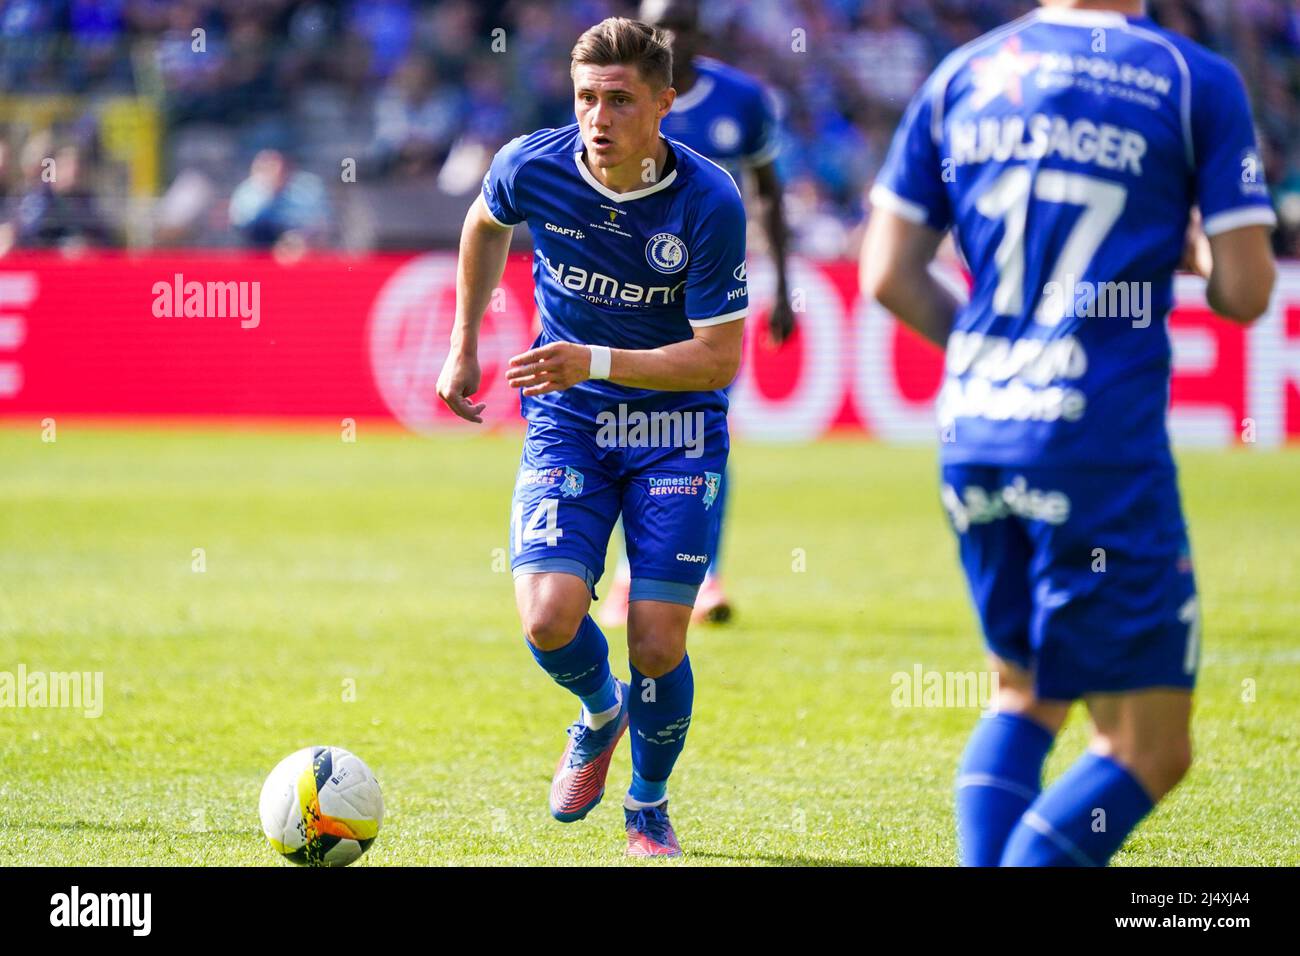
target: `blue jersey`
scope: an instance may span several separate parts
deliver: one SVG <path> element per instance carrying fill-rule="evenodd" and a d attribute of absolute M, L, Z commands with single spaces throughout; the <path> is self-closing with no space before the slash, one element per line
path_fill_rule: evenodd
<path fill-rule="evenodd" d="M 777 153 L 776 122 L 770 99 L 759 83 L 741 71 L 706 57 L 696 57 L 692 62 L 697 74 L 695 84 L 684 94 L 677 96 L 669 113 L 661 122 L 662 132 L 721 165 L 739 182 L 741 169 L 761 166 L 773 161 Z"/>
<path fill-rule="evenodd" d="M 575 124 L 563 128 L 542 130 L 511 141 L 497 153 L 484 180 L 482 194 L 491 216 L 506 226 L 528 221 L 533 240 L 535 299 L 541 318 L 541 332 L 533 347 L 560 340 L 626 349 L 656 348 L 691 339 L 695 328 L 743 319 L 749 304 L 745 268 L 745 210 L 737 187 L 724 170 L 679 143 L 668 140 L 670 161 L 656 184 L 619 194 L 602 185 L 585 166 L 580 128 Z M 523 414 L 529 421 L 595 427 L 596 415 L 621 403 L 638 410 L 715 410 L 724 414 L 728 403 L 722 390 L 687 392 L 629 388 L 604 380 L 589 380 L 564 390 L 522 399 Z"/>
<path fill-rule="evenodd" d="M 940 231 L 950 228 L 975 280 L 970 300 L 958 313 L 947 348 L 945 376 L 938 403 L 945 464 L 1133 466 L 1171 462 L 1165 424 L 1171 356 L 1165 320 L 1172 303 L 1172 277 L 1184 250 L 1190 208 L 1198 205 L 1209 236 L 1247 225 L 1275 223 L 1242 82 L 1231 64 L 1184 38 L 1161 30 L 1147 18 L 1102 12 L 1041 9 L 958 49 L 943 62 L 911 103 L 871 196 L 873 204 Z"/>

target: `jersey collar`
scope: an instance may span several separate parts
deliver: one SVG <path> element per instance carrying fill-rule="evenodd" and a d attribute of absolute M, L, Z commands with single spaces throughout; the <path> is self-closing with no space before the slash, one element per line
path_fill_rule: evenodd
<path fill-rule="evenodd" d="M 669 186 L 676 178 L 680 167 L 681 157 L 677 156 L 677 166 L 657 182 L 643 189 L 620 193 L 613 191 L 597 180 L 583 161 L 584 146 L 580 130 L 577 137 L 577 145 L 573 155 L 578 171 L 587 184 L 607 199 L 619 203 L 635 200 L 655 193 Z M 666 138 L 661 133 L 659 138 L 667 143 Z"/>
<path fill-rule="evenodd" d="M 1125 15 L 1116 11 L 1087 10 L 1057 7 L 1040 7 L 1032 13 L 1041 22 L 1073 26 L 1122 28 L 1128 25 L 1128 20 Z"/>

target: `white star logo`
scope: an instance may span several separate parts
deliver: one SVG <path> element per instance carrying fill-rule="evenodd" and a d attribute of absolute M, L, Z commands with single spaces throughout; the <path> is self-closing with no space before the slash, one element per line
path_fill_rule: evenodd
<path fill-rule="evenodd" d="M 1013 104 L 1020 105 L 1022 101 L 1022 79 L 1037 69 L 1042 54 L 1022 52 L 1019 37 L 1013 37 L 1001 46 L 994 56 L 971 60 L 971 66 L 975 87 L 972 104 L 975 109 L 981 109 L 1000 96 L 1005 96 Z"/>

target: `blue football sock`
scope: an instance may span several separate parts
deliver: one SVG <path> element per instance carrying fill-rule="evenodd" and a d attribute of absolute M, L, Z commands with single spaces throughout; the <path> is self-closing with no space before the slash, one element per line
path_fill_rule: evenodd
<path fill-rule="evenodd" d="M 616 683 L 608 664 L 608 645 L 605 637 L 591 616 L 586 615 L 572 641 L 560 648 L 548 651 L 540 650 L 529 641 L 526 642 L 536 661 L 557 683 L 579 697 L 590 713 L 595 714 L 607 711 L 618 703 Z"/>
<path fill-rule="evenodd" d="M 657 678 L 648 678 L 631 666 L 630 718 L 633 783 L 628 796 L 638 803 L 658 803 L 665 797 L 667 781 L 675 763 L 683 748 L 691 717 L 694 689 L 693 677 L 688 654 L 674 669 Z"/>
<path fill-rule="evenodd" d="M 1088 751 L 1027 809 L 1008 840 L 1001 862 L 1002 866 L 1103 866 L 1153 806 L 1150 796 L 1128 770 L 1109 758 Z"/>
<path fill-rule="evenodd" d="M 1054 741 L 1053 734 L 1034 720 L 1020 715 L 1001 713 L 981 720 L 971 736 L 962 759 L 956 785 L 956 807 L 960 861 L 962 866 L 998 866 L 1008 838 L 1025 811 L 1040 794 L 1042 766 Z"/>

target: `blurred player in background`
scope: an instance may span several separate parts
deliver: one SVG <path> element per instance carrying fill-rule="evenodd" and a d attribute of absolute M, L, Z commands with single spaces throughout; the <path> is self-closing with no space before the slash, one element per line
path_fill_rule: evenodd
<path fill-rule="evenodd" d="M 947 353 L 940 400 L 942 497 L 959 539 L 960 556 L 1001 687 L 996 716 L 978 722 L 956 779 L 960 859 L 967 865 L 1103 865 L 1189 767 L 1191 698 L 1199 657 L 1199 615 L 1190 554 L 1166 427 L 1171 354 L 1165 322 L 1179 263 L 1206 278 L 1209 306 L 1232 321 L 1249 324 L 1267 308 L 1275 276 L 1268 235 L 1274 222 L 1242 81 L 1230 63 L 1147 19 L 1139 2 L 1044 2 L 1042 8 L 961 48 L 944 61 L 913 100 L 870 197 L 874 207 L 862 256 L 863 289 Z M 1089 750 L 1044 792 L 1041 768 L 1072 702 L 1081 698 L 1094 724 Z M 961 306 L 926 269 L 949 228 L 974 276 L 970 300 Z"/>
<path fill-rule="evenodd" d="M 796 324 L 790 302 L 787 268 L 787 232 L 783 210 L 782 186 L 774 162 L 778 150 L 776 120 L 769 98 L 759 83 L 747 74 L 700 54 L 708 40 L 699 27 L 698 4 L 689 0 L 645 0 L 640 7 L 640 19 L 666 32 L 670 38 L 674 62 L 673 85 L 677 95 L 671 111 L 661 124 L 663 133 L 725 168 L 743 190 L 746 170 L 752 175 L 775 273 L 775 293 L 767 322 L 770 341 L 778 345 L 790 337 Z M 696 602 L 694 620 L 722 623 L 731 618 L 732 606 L 722 586 L 720 564 L 721 536 Z M 616 574 L 599 612 L 600 623 L 607 627 L 621 626 L 626 622 L 630 569 L 625 555 L 621 555 Z M 725 525 L 727 490 L 731 481 L 730 471 L 720 490 L 717 505 Z"/>
<path fill-rule="evenodd" d="M 638 21 L 610 18 L 586 31 L 573 49 L 571 67 L 578 124 L 516 138 L 498 152 L 465 221 L 459 263 L 457 306 L 451 349 L 438 383 L 438 395 L 461 417 L 480 423 L 483 406 L 470 400 L 479 387 L 476 332 L 493 290 L 501 280 L 513 225 L 527 221 L 533 238 L 535 294 L 543 328 L 532 349 L 511 359 L 506 379 L 521 392 L 527 431 L 514 494 L 511 541 L 517 603 L 529 646 L 542 668 L 583 703 L 551 785 L 551 812 L 560 821 L 580 820 L 602 799 L 611 755 L 630 725 L 633 778 L 624 806 L 629 855 L 678 856 L 681 851 L 667 814 L 667 782 L 691 723 L 694 683 L 685 641 L 697 592 L 717 543 L 718 500 L 729 449 L 725 389 L 739 367 L 748 296 L 744 270 L 746 212 L 737 186 L 721 168 L 659 135 L 660 122 L 672 106 L 672 56 L 665 35 Z M 631 576 L 627 634 L 632 687 L 611 675 L 606 638 L 588 612 L 605 565 L 606 545 L 621 511 L 627 531 Z M 611 414 L 622 421 L 661 415 L 695 431 L 693 446 L 643 441 L 605 431 Z"/>

